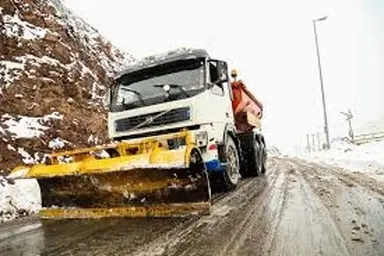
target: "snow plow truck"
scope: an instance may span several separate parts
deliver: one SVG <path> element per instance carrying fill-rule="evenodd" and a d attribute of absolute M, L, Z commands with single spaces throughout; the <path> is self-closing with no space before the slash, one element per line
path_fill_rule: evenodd
<path fill-rule="evenodd" d="M 263 106 L 237 77 L 236 70 L 229 72 L 227 62 L 211 58 L 204 49 L 184 49 L 145 58 L 117 75 L 108 93 L 108 133 L 112 143 L 93 147 L 52 153 L 45 164 L 17 166 L 10 175 L 19 178 L 36 178 L 41 189 L 42 209 L 39 214 L 43 218 L 82 218 L 183 216 L 193 214 L 209 214 L 211 203 L 211 188 L 229 192 L 235 189 L 241 177 L 253 177 L 261 175 L 266 172 L 266 147 L 260 123 L 263 113 Z"/>

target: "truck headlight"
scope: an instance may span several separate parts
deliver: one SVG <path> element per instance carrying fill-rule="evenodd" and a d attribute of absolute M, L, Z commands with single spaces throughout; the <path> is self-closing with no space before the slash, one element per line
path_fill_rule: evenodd
<path fill-rule="evenodd" d="M 208 133 L 205 131 L 198 131 L 200 132 L 196 132 L 195 135 L 196 144 L 198 147 L 202 147 L 207 146 L 208 142 Z"/>

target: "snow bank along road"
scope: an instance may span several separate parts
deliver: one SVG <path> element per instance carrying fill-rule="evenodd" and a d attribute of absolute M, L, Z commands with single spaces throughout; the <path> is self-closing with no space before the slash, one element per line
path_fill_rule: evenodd
<path fill-rule="evenodd" d="M 270 158 L 269 163 L 269 171 L 264 177 L 242 180 L 240 186 L 235 192 L 224 195 L 217 195 L 213 201 L 212 214 L 208 216 L 179 219 L 119 219 L 60 221 L 41 221 L 41 227 L 0 241 L 0 254 L 11 255 L 80 255 L 248 255 L 384 255 L 384 184 L 361 174 L 357 175 L 344 172 L 340 169 L 320 165 L 300 160 L 284 158 Z"/>

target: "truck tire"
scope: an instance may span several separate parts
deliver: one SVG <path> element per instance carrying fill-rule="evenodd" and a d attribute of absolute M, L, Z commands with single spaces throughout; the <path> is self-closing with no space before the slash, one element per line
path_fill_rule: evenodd
<path fill-rule="evenodd" d="M 249 156 L 248 160 L 247 173 L 248 177 L 255 177 L 260 176 L 262 171 L 261 162 L 261 153 L 261 146 L 256 136 L 258 136 L 257 135 L 253 137 L 253 147 L 250 148 Z"/>
<path fill-rule="evenodd" d="M 240 173 L 243 178 L 254 177 L 258 177 L 262 172 L 261 150 L 262 151 L 260 140 L 261 142 L 260 137 L 253 132 L 245 133 L 238 135 L 241 143 L 241 151 L 242 155 L 241 168 Z"/>
<path fill-rule="evenodd" d="M 227 139 L 225 145 L 226 168 L 222 173 L 222 187 L 224 191 L 230 191 L 235 189 L 238 183 L 240 175 L 239 173 L 240 171 L 240 165 L 239 154 L 235 143 L 231 136 L 227 136 Z"/>
<path fill-rule="evenodd" d="M 266 145 L 264 139 L 265 138 L 261 138 L 261 173 L 264 174 L 266 173 L 266 169 L 267 155 Z"/>

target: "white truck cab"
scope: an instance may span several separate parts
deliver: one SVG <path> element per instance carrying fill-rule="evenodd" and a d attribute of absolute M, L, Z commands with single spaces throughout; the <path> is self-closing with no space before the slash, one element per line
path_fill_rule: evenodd
<path fill-rule="evenodd" d="M 223 61 L 211 59 L 205 50 L 193 49 L 172 52 L 147 58 L 119 74 L 111 91 L 109 100 L 108 127 L 109 137 L 114 140 L 121 141 L 131 141 L 160 136 L 180 131 L 182 129 L 187 129 L 194 132 L 197 145 L 201 152 L 209 173 L 213 174 L 226 175 L 224 179 L 228 184 L 223 185 L 228 189 L 235 188 L 241 172 L 242 156 L 241 141 L 237 135 L 232 107 L 232 93 L 227 64 Z M 232 162 L 228 162 L 228 145 L 234 147 Z"/>

